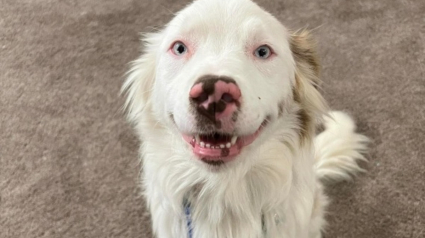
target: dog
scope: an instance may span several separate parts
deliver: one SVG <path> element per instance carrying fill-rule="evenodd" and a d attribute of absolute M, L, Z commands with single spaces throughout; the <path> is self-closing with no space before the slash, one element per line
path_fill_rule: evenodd
<path fill-rule="evenodd" d="M 277 19 L 250 0 L 197 0 L 179 12 L 163 29 L 145 36 L 144 52 L 133 64 L 123 85 L 123 91 L 126 95 L 127 115 L 141 141 L 140 154 L 143 166 L 141 178 L 144 194 L 150 211 L 154 235 L 161 238 L 320 238 L 326 226 L 324 215 L 328 201 L 322 187 L 329 181 L 338 181 L 350 178 L 362 170 L 358 164 L 367 148 L 367 137 L 355 132 L 355 123 L 346 113 L 338 111 L 330 111 L 318 88 L 320 66 L 311 33 L 306 30 L 292 32 L 285 28 Z M 320 125 L 324 131 L 317 132 Z"/>

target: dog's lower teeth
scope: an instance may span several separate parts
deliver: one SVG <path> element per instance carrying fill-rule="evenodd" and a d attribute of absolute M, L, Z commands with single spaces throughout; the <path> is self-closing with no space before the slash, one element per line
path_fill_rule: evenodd
<path fill-rule="evenodd" d="M 201 137 L 199 134 L 194 136 L 193 135 L 192 142 L 194 142 L 202 148 L 218 149 L 231 148 L 232 146 L 232 145 L 236 144 L 236 142 L 238 138 L 237 136 L 232 136 L 230 140 L 230 141 L 225 142 L 222 144 L 212 144 L 208 143 L 205 141 L 201 141 Z"/>

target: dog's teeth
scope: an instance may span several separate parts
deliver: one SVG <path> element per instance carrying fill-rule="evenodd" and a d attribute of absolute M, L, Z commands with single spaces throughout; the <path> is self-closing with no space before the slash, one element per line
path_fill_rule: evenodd
<path fill-rule="evenodd" d="M 210 148 L 212 146 L 209 144 L 204 145 L 207 147 L 205 148 Z"/>
<path fill-rule="evenodd" d="M 219 149 L 219 146 L 216 146 L 213 148 L 218 149 Z"/>
<path fill-rule="evenodd" d="M 195 138 L 197 143 L 199 144 L 200 142 L 200 136 L 198 135 L 197 134 Z"/>
<path fill-rule="evenodd" d="M 226 148 L 230 148 L 231 147 L 231 143 L 227 143 L 226 146 Z"/>
<path fill-rule="evenodd" d="M 200 147 L 203 147 L 201 148 L 205 147 L 205 143 L 204 142 L 200 142 Z"/>
<path fill-rule="evenodd" d="M 231 144 L 234 145 L 235 144 L 238 137 L 237 136 L 233 136 L 231 139 Z"/>
<path fill-rule="evenodd" d="M 225 145 L 224 144 L 220 144 L 220 148 L 225 148 Z"/>

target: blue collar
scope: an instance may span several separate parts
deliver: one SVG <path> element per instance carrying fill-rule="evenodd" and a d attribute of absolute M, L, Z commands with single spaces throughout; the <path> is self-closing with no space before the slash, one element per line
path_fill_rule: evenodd
<path fill-rule="evenodd" d="M 193 229 L 192 222 L 191 211 L 190 202 L 186 199 L 184 199 L 183 204 L 185 214 L 187 231 L 188 233 L 188 238 L 193 238 Z M 266 235 L 267 233 L 264 214 L 262 214 L 261 218 L 263 234 Z"/>
<path fill-rule="evenodd" d="M 191 209 L 189 201 L 185 199 L 183 204 L 184 208 L 185 215 L 186 219 L 186 223 L 188 234 L 188 238 L 193 238 L 193 231 L 192 222 L 191 213 Z"/>

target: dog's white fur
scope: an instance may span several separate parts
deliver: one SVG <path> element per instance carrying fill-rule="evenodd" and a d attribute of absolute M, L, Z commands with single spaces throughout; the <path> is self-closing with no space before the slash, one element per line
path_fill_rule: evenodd
<path fill-rule="evenodd" d="M 143 164 L 143 188 L 151 214 L 154 232 L 158 238 L 188 238 L 188 230 L 182 202 L 186 199 L 190 201 L 194 238 L 257 238 L 261 237 L 318 238 L 325 226 L 324 215 L 327 199 L 322 190 L 322 181 L 346 179 L 361 170 L 355 161 L 364 159 L 361 153 L 365 150 L 366 137 L 355 133 L 355 125 L 351 118 L 342 112 L 327 112 L 326 104 L 316 88 L 318 73 L 313 44 L 307 31 L 290 33 L 276 19 L 249 0 L 198 0 L 181 11 L 176 16 L 162 31 L 145 36 L 145 53 L 135 62 L 123 87 L 127 95 L 128 115 L 142 141 L 140 152 Z M 260 135 L 251 145 L 245 147 L 236 159 L 217 168 L 212 168 L 195 157 L 190 146 L 182 139 L 181 134 L 199 133 L 194 116 L 190 109 L 188 94 L 191 87 L 199 77 L 206 74 L 225 75 L 234 78 L 242 92 L 243 100 L 234 132 L 240 135 L 250 134 L 257 130 L 266 117 L 269 122 Z M 188 56 L 183 58 L 174 57 L 169 50 L 171 44 L 177 40 L 187 41 L 189 51 Z M 265 43 L 271 46 L 276 54 L 272 59 L 265 60 L 257 59 L 252 54 L 256 47 Z M 324 120 L 325 130 L 315 137 L 315 124 Z M 279 113 L 279 104 L 284 106 Z"/>

